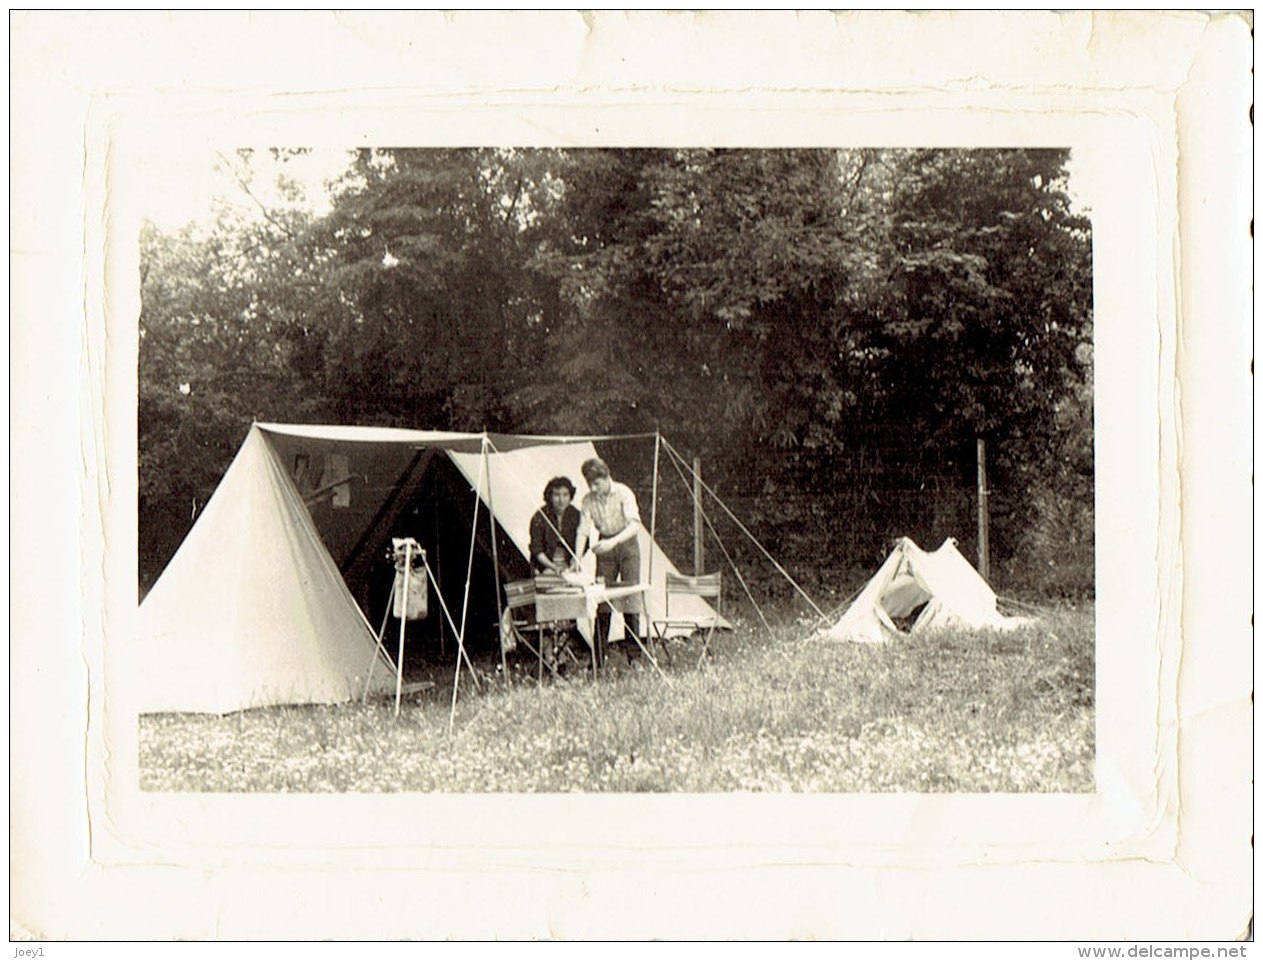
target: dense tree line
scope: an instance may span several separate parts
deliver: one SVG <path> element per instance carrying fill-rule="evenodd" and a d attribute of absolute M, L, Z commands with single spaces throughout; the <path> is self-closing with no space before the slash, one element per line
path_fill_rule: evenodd
<path fill-rule="evenodd" d="M 332 211 L 319 217 L 285 208 L 254 219 L 224 215 L 210 231 L 143 234 L 139 426 L 142 583 L 155 577 L 206 500 L 253 419 L 373 424 L 514 432 L 619 433 L 660 429 L 678 449 L 700 456 L 716 486 L 737 502 L 768 545 L 822 578 L 851 563 L 863 569 L 891 536 L 970 536 L 975 439 L 989 441 L 998 561 L 1019 586 L 1082 591 L 1092 587 L 1092 331 L 1090 223 L 1074 211 L 1067 192 L 1066 150 L 516 150 L 362 150 L 335 189 Z"/>

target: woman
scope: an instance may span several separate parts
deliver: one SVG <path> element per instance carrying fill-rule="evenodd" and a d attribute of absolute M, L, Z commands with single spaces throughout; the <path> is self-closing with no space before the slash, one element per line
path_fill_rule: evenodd
<path fill-rule="evenodd" d="M 572 504 L 576 488 L 567 477 L 560 476 L 550 479 L 544 490 L 544 505 L 533 515 L 530 525 L 530 555 L 537 572 L 558 574 L 578 567 L 576 549 L 577 535 L 581 514 Z"/>

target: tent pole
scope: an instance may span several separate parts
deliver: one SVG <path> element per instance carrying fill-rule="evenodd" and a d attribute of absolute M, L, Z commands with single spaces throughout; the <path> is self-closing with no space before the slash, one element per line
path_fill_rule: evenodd
<path fill-rule="evenodd" d="M 441 580 L 441 539 L 438 533 L 438 511 L 437 498 L 432 498 L 434 510 L 434 541 L 436 561 L 436 565 L 438 576 L 435 580 Z M 439 623 L 440 633 L 440 657 L 446 657 L 446 636 L 444 620 L 440 619 Z"/>
<path fill-rule="evenodd" d="M 549 519 L 546 510 L 543 514 L 544 519 L 548 526 L 558 537 L 562 542 L 573 560 L 578 561 L 569 545 L 564 544 L 565 539 L 562 535 L 562 531 Z M 496 447 L 493 441 L 488 438 L 488 443 L 490 452 L 499 453 L 504 453 Z M 502 471 L 514 474 L 508 464 L 501 464 Z M 515 474 L 511 479 L 516 480 L 520 480 L 520 475 Z M 652 436 L 651 435 L 631 435 L 637 438 Z"/>
<path fill-rule="evenodd" d="M 697 482 L 716 502 L 736 525 L 776 568 L 791 585 L 811 606 L 822 620 L 828 622 L 828 617 L 774 557 L 763 546 L 718 496 L 701 478 L 697 477 Z M 664 440 L 669 453 L 682 464 L 684 459 L 670 444 Z M 712 526 L 710 531 L 715 534 Z"/>
<path fill-rule="evenodd" d="M 501 602 L 500 572 L 496 542 L 496 528 L 494 504 L 492 491 L 493 487 L 490 475 L 489 440 L 485 434 L 482 442 L 483 450 L 484 469 L 487 477 L 487 487 L 493 567 L 493 574 L 497 611 L 497 631 L 499 631 L 503 618 L 503 608 Z M 505 685 L 508 685 L 509 678 L 503 640 L 501 638 L 500 649 L 501 671 Z"/>
<path fill-rule="evenodd" d="M 479 476 L 474 492 L 475 496 L 471 532 L 471 540 L 468 558 L 465 586 L 462 607 L 462 618 L 457 640 L 459 654 L 454 675 L 451 705 L 449 716 L 449 733 L 454 726 L 454 719 L 458 693 L 461 662 L 461 656 L 467 657 L 464 647 L 464 639 L 467 622 L 468 604 L 472 573 L 472 567 L 477 539 L 477 528 L 482 485 L 484 481 L 486 462 L 485 458 L 480 458 Z M 471 668 L 471 677 L 476 682 L 476 676 Z"/>
<path fill-rule="evenodd" d="M 706 526 L 712 533 L 721 552 L 724 556 L 766 630 L 771 636 L 772 630 L 761 608 L 752 593 L 734 560 L 728 552 L 721 539 L 704 511 L 695 502 L 695 506 Z M 689 489 L 688 481 L 679 465 L 683 462 L 678 455 L 669 450 L 673 457 L 673 465 L 686 489 Z"/>
<path fill-rule="evenodd" d="M 422 557 L 430 583 L 433 588 L 446 622 L 455 636 L 458 632 L 452 617 L 439 588 L 439 582 L 423 552 Z M 464 658 L 466 666 L 470 669 L 472 678 L 473 667 L 466 652 Z M 476 677 L 474 677 L 475 688 L 477 686 Z"/>
<path fill-rule="evenodd" d="M 375 636 L 376 646 L 366 676 L 361 698 L 361 704 L 366 703 L 367 694 L 376 662 L 378 652 L 385 653 L 389 662 L 389 657 L 383 645 L 383 640 L 393 602 L 395 590 L 395 586 L 393 576 L 391 587 L 387 600 L 385 612 L 379 630 Z"/>
<path fill-rule="evenodd" d="M 397 718 L 400 713 L 402 687 L 403 665 L 405 646 L 407 615 L 407 603 L 409 595 L 411 571 L 412 547 L 410 542 L 405 545 L 405 565 L 403 573 L 403 595 L 400 605 L 401 609 L 398 658 L 396 668 L 396 685 L 394 714 Z"/>

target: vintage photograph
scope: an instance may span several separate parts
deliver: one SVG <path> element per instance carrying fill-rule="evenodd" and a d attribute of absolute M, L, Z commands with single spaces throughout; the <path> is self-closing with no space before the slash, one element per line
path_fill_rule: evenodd
<path fill-rule="evenodd" d="M 1253 935 L 1252 284 L 1253 17 L 1249 11 L 345 10 L 11 11 L 10 941 L 129 950 L 269 951 L 280 940 L 317 954 L 433 940 L 839 940 L 891 955 L 962 943 L 981 956 L 1171 955 L 1171 943 L 1228 957 Z"/>
<path fill-rule="evenodd" d="M 1096 788 L 1092 213 L 1077 188 L 1074 150 L 1052 146 L 991 148 L 223 148 L 149 177 L 139 249 L 137 695 L 140 789 L 146 792 L 581 792 L 1084 793 Z"/>

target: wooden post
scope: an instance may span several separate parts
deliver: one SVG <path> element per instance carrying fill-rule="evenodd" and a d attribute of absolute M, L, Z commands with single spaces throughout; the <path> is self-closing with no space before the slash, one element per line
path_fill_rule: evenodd
<path fill-rule="evenodd" d="M 702 575 L 704 571 L 704 539 L 702 503 L 701 465 L 700 458 L 694 456 L 692 465 L 693 475 L 693 509 L 694 545 L 694 575 Z"/>
<path fill-rule="evenodd" d="M 977 443 L 977 481 L 978 503 L 978 552 L 979 572 L 983 578 L 989 582 L 989 533 L 988 494 L 986 474 L 986 463 L 985 440 L 978 438 Z"/>
<path fill-rule="evenodd" d="M 646 581 L 652 585 L 653 579 L 653 560 L 654 552 L 653 547 L 656 543 L 656 514 L 661 441 L 661 434 L 655 430 L 653 470 L 651 494 L 650 544 L 648 551 L 648 572 Z"/>

